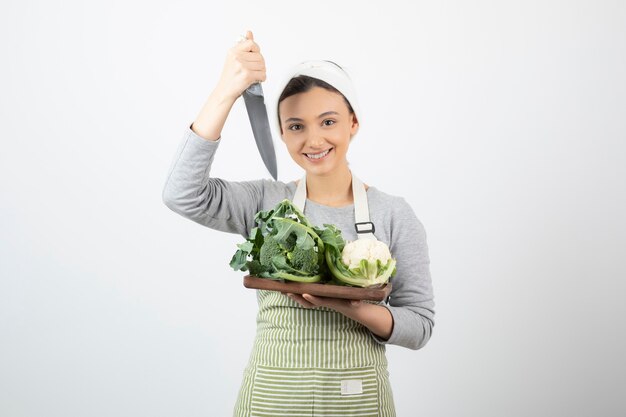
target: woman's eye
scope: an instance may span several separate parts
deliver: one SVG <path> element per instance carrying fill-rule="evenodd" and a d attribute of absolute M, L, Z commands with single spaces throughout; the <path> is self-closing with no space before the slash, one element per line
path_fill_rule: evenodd
<path fill-rule="evenodd" d="M 289 125 L 289 130 L 301 130 L 299 129 L 292 129 L 297 126 L 302 126 L 299 124 L 294 124 L 290 126 Z"/>
<path fill-rule="evenodd" d="M 325 126 L 329 126 L 335 123 L 335 121 L 330 119 L 326 119 L 328 120 L 324 120 L 323 124 L 324 123 L 327 125 Z M 333 122 L 330 124 L 326 124 L 326 122 Z"/>

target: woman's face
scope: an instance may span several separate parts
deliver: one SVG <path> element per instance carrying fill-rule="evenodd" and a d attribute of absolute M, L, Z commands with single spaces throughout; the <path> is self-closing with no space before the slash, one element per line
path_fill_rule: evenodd
<path fill-rule="evenodd" d="M 342 95 L 317 86 L 306 92 L 293 95 L 283 100 L 279 105 L 279 112 L 281 123 L 282 137 L 292 158 L 299 165 L 308 173 L 319 175 L 331 174 L 343 166 L 347 165 L 346 156 L 351 138 L 358 130 L 358 120 L 350 113 Z"/>

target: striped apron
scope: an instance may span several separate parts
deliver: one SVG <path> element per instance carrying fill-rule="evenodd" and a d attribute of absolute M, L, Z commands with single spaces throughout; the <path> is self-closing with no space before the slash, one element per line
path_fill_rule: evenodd
<path fill-rule="evenodd" d="M 244 371 L 243 381 L 237 398 L 233 416 L 238 417 L 319 417 L 324 416 L 395 417 L 395 410 L 387 365 L 385 345 L 376 342 L 366 327 L 336 311 L 325 307 L 307 309 L 285 295 L 275 291 L 257 290 L 259 309 L 257 317 L 257 332 L 248 364 Z M 353 185 L 360 184 L 356 179 L 353 175 Z M 302 204 L 303 199 L 293 198 Z"/>
<path fill-rule="evenodd" d="M 387 366 L 385 346 L 374 341 L 367 328 L 342 314 L 325 307 L 307 309 L 278 291 L 257 290 L 259 309 L 257 320 L 257 333 L 248 365 L 244 371 L 243 381 L 235 407 L 234 417 L 251 417 L 304 416 L 309 417 L 328 416 L 395 417 L 395 411 Z"/>

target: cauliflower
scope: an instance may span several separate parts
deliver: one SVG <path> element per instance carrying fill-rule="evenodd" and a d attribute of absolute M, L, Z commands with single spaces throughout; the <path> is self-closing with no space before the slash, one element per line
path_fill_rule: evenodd
<path fill-rule="evenodd" d="M 337 284 L 365 287 L 385 284 L 396 271 L 396 260 L 392 258 L 389 248 L 384 242 L 373 239 L 359 239 L 347 243 L 343 240 L 340 230 L 333 225 L 325 224 L 326 228 L 321 236 L 324 243 L 326 263 Z"/>
<path fill-rule="evenodd" d="M 388 247 L 384 242 L 372 239 L 359 239 L 347 243 L 342 251 L 342 261 L 350 268 L 357 268 L 360 264 L 361 260 L 364 259 L 371 261 L 379 260 L 385 265 L 391 258 L 391 254 Z"/>

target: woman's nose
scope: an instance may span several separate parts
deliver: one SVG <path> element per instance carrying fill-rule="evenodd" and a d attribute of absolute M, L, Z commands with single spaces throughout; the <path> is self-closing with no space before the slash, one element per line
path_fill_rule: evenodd
<path fill-rule="evenodd" d="M 307 145 L 314 148 L 319 147 L 323 145 L 325 141 L 319 136 L 315 134 L 311 135 L 307 138 Z"/>

